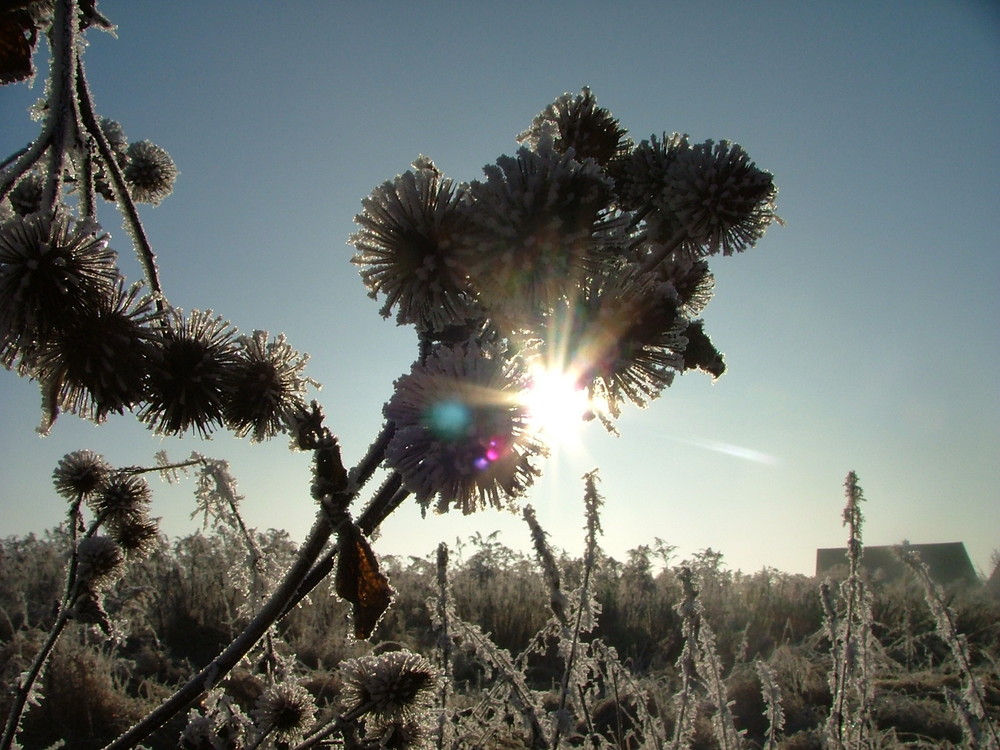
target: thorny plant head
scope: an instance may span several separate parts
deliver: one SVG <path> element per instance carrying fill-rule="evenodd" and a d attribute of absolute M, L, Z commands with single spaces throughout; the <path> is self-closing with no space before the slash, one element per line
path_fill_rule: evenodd
<path fill-rule="evenodd" d="M 70 500 L 84 498 L 98 491 L 105 486 L 111 471 L 110 465 L 99 455 L 89 450 L 80 450 L 68 454 L 61 459 L 53 473 L 53 482 L 57 493 Z"/>
<path fill-rule="evenodd" d="M 484 167 L 485 179 L 457 186 L 423 155 L 406 172 L 376 188 L 364 202 L 352 242 L 357 251 L 353 258 L 372 297 L 384 297 L 383 315 L 415 327 L 424 348 L 411 373 L 399 380 L 385 413 L 399 430 L 388 452 L 388 462 L 425 508 L 473 510 L 483 506 L 504 506 L 524 492 L 538 472 L 531 460 L 544 454 L 544 435 L 533 434 L 522 408 L 528 383 L 517 374 L 539 366 L 566 374 L 589 398 L 588 416 L 597 416 L 610 431 L 625 402 L 641 406 L 660 395 L 678 373 L 697 368 L 718 378 L 726 367 L 699 317 L 711 297 L 713 284 L 706 257 L 742 252 L 755 244 L 776 216 L 772 175 L 756 167 L 741 147 L 727 141 L 692 144 L 686 135 L 654 136 L 635 146 L 619 123 L 586 88 L 578 95 L 564 94 L 546 108 L 520 137 L 521 149 Z"/>
<path fill-rule="evenodd" d="M 385 408 L 385 416 L 396 425 L 396 432 L 387 449 L 387 464 L 401 475 L 404 483 L 425 509 L 436 495 L 438 511 L 445 512 L 453 505 L 468 514 L 482 507 L 505 507 L 511 498 L 521 495 L 538 473 L 530 461 L 543 447 L 528 427 L 526 406 L 517 399 L 526 382 L 516 360 L 506 357 L 500 347 L 471 344 L 440 346 L 425 361 L 415 364 L 410 373 L 397 380 L 395 392 Z"/>
<path fill-rule="evenodd" d="M 340 667 L 343 683 L 342 699 L 347 714 L 370 715 L 378 720 L 386 722 L 402 721 L 407 722 L 419 718 L 433 703 L 439 678 L 438 670 L 424 657 L 408 651 L 392 651 L 377 655 L 371 655 L 344 661 Z"/>
<path fill-rule="evenodd" d="M 291 682 L 279 682 L 265 689 L 257 701 L 256 707 L 253 713 L 258 730 L 264 735 L 272 735 L 276 740 L 287 743 L 294 743 L 302 740 L 312 724 L 317 708 L 314 700 L 310 693 L 302 686 Z"/>

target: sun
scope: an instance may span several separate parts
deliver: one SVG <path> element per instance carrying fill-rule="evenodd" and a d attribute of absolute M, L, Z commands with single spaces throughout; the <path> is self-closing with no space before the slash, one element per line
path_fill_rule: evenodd
<path fill-rule="evenodd" d="M 577 378 L 561 369 L 537 365 L 530 370 L 530 383 L 524 397 L 524 402 L 529 414 L 530 423 L 541 434 L 554 444 L 562 443 L 576 437 L 590 410 L 588 395 L 586 390 L 579 387 Z"/>

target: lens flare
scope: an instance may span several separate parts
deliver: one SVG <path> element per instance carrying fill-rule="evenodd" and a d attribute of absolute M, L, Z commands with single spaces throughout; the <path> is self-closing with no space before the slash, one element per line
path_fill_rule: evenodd
<path fill-rule="evenodd" d="M 446 399 L 432 404 L 426 415 L 426 423 L 433 433 L 439 437 L 448 440 L 456 440 L 465 434 L 471 425 L 471 414 L 469 408 L 458 399 Z"/>

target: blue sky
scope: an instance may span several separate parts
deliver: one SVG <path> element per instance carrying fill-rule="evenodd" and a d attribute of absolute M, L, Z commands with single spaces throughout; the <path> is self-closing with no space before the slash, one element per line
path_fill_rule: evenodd
<path fill-rule="evenodd" d="M 213 308 L 243 330 L 285 331 L 294 347 L 312 354 L 308 373 L 325 386 L 319 394 L 350 463 L 360 457 L 381 424 L 381 405 L 415 356 L 415 335 L 378 316 L 379 303 L 367 299 L 346 243 L 362 198 L 424 153 L 456 181 L 480 178 L 482 165 L 516 149 L 515 136 L 556 96 L 588 85 L 637 141 L 665 131 L 739 142 L 779 184 L 778 213 L 786 221 L 743 256 L 715 259 L 716 296 L 705 312 L 706 327 L 730 366 L 719 381 L 688 373 L 645 410 L 625 409 L 616 439 L 594 424 L 584 427 L 580 445 L 555 452 L 529 499 L 556 545 L 578 555 L 582 547 L 582 473 L 599 467 L 605 500 L 603 547 L 613 556 L 658 537 L 678 546 L 680 558 L 710 546 L 733 568 L 812 572 L 816 548 L 844 544 L 842 479 L 855 469 L 866 492 L 867 543 L 963 541 L 984 573 L 1000 540 L 1000 338 L 998 207 L 1000 203 L 1000 5 L 982 0 L 809 3 L 779 2 L 216 3 L 143 3 L 103 0 L 99 7 L 118 27 L 118 38 L 91 32 L 86 64 L 99 113 L 121 121 L 130 140 L 148 139 L 168 149 L 181 171 L 174 196 L 143 213 L 169 299 L 180 308 Z M 160 448 L 181 459 L 193 450 L 232 461 L 250 524 L 303 536 L 315 512 L 308 494 L 309 456 L 289 452 L 284 439 L 256 447 L 225 436 L 162 441 L 126 415 L 97 428 L 67 414 L 47 438 L 35 437 L 41 403 L 36 385 L 0 371 L 0 535 L 39 531 L 57 524 L 66 508 L 51 490 L 50 473 L 64 452 L 91 447 L 116 465 L 149 464 Z M 440 542 L 501 529 L 503 542 L 527 550 L 528 532 L 520 518 L 498 513 L 422 518 L 411 504 L 389 519 L 375 548 L 384 554 L 426 555 Z M 6 154 L 27 143 L 36 131 L 25 110 L 43 91 L 38 82 L 0 89 L 0 149 Z M 154 512 L 174 536 L 196 529 L 189 485 L 157 488 Z M 116 214 L 103 215 L 130 279 L 140 274 Z"/>

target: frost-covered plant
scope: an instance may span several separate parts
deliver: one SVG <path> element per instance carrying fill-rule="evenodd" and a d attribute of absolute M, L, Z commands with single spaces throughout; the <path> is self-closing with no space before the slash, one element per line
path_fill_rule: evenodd
<path fill-rule="evenodd" d="M 762 660 L 756 660 L 755 666 L 761 685 L 761 690 L 765 705 L 764 713 L 768 720 L 765 750 L 776 750 L 785 720 L 782 704 L 782 695 L 775 671 L 772 666 Z"/>
<path fill-rule="evenodd" d="M 23 713 L 38 697 L 36 683 L 59 640 L 70 621 L 97 626 L 109 637 L 117 628 L 105 609 L 105 592 L 125 573 L 127 561 L 141 560 L 151 551 L 158 538 L 157 523 L 148 516 L 149 488 L 142 474 L 149 471 L 182 469 L 193 462 L 144 469 L 140 467 L 114 469 L 99 455 L 87 450 L 70 453 L 60 461 L 53 473 L 53 483 L 56 491 L 71 502 L 66 525 L 71 546 L 62 596 L 58 603 L 54 622 L 30 666 L 11 689 L 12 698 L 4 725 L 1 747 L 7 748 L 13 744 Z M 86 520 L 83 507 L 86 502 L 92 517 Z"/>
<path fill-rule="evenodd" d="M 725 366 L 698 317 L 712 292 L 706 257 L 746 251 L 776 219 L 773 178 L 731 142 L 694 144 L 678 135 L 633 144 L 624 128 L 588 91 L 562 95 L 533 121 L 515 155 L 502 155 L 476 180 L 458 186 L 424 157 L 362 201 L 353 259 L 371 296 L 385 298 L 381 313 L 416 329 L 419 343 L 412 369 L 398 379 L 384 406 L 385 425 L 360 463 L 349 471 L 319 403 L 307 403 L 305 361 L 281 335 L 242 334 L 207 307 L 185 313 L 170 303 L 138 205 L 159 203 L 171 193 L 179 170 L 165 149 L 147 140 L 130 141 L 123 126 L 98 114 L 85 68 L 86 34 L 114 28 L 91 0 L 54 0 L 8 17 L 19 40 L 0 73 L 0 84 L 23 80 L 33 73 L 31 56 L 38 39 L 48 38 L 52 61 L 45 100 L 35 108 L 42 124 L 38 139 L 0 164 L 0 274 L 0 364 L 41 384 L 44 433 L 64 411 L 97 422 L 128 411 L 160 435 L 207 434 L 223 428 L 257 442 L 287 433 L 296 449 L 313 453 L 317 520 L 282 579 L 273 581 L 248 529 L 239 529 L 251 557 L 253 618 L 227 649 L 110 747 L 134 747 L 212 688 L 324 577 L 333 572 L 336 593 L 352 605 L 355 636 L 369 638 L 394 594 L 367 537 L 408 497 L 435 511 L 514 508 L 540 471 L 545 439 L 528 421 L 526 374 L 536 362 L 566 372 L 590 398 L 590 411 L 611 431 L 624 403 L 643 405 L 661 394 L 677 374 L 696 368 L 718 377 Z M 81 452 L 64 466 L 56 489 L 70 495 L 74 550 L 59 627 L 70 617 L 107 626 L 96 582 L 117 569 L 92 541 L 98 529 L 127 557 L 143 553 L 156 529 L 149 516 L 150 492 L 137 471 L 110 472 Z M 98 198 L 112 202 L 121 215 L 145 278 L 127 284 L 97 218 Z M 198 458 L 202 485 L 219 507 L 201 507 L 240 527 L 235 486 L 218 463 Z M 587 668 L 577 636 L 591 629 L 595 609 L 585 581 L 569 620 L 567 675 Z M 417 737 L 407 717 L 383 716 L 386 744 Z M 380 466 L 388 475 L 361 511 L 353 504 Z M 531 720 L 534 700 L 514 679 L 512 696 Z M 1 750 L 13 745 L 24 700 L 7 723 Z M 514 667 L 483 641 L 482 650 L 502 673 Z M 95 514 L 90 528 L 79 528 L 83 503 Z M 482 639 L 448 614 L 470 643 Z"/>
<path fill-rule="evenodd" d="M 848 574 L 840 587 L 842 607 L 837 606 L 830 583 L 825 581 L 820 588 L 825 617 L 824 621 L 830 643 L 832 661 L 829 679 L 832 701 L 825 730 L 828 742 L 835 748 L 854 748 L 870 741 L 873 734 L 874 674 L 873 660 L 875 645 L 870 591 L 863 578 L 861 562 L 863 551 L 862 531 L 863 517 L 860 506 L 864 496 L 856 474 L 852 470 L 845 480 L 846 505 L 843 511 L 843 522 L 849 529 L 847 549 Z"/>
<path fill-rule="evenodd" d="M 898 556 L 914 574 L 924 593 L 924 598 L 933 616 L 938 634 L 948 646 L 962 681 L 962 691 L 958 693 L 951 691 L 946 692 L 947 701 L 961 724 L 966 742 L 972 747 L 994 749 L 1000 748 L 1000 728 L 990 716 L 987 707 L 985 687 L 982 680 L 973 670 L 972 656 L 966 636 L 959 631 L 956 614 L 948 604 L 941 588 L 932 578 L 928 567 L 914 550 L 905 543 L 895 550 Z"/>
<path fill-rule="evenodd" d="M 743 733 L 736 728 L 724 680 L 724 672 L 717 652 L 715 636 L 705 616 L 694 574 L 690 568 L 683 567 L 678 574 L 685 596 L 675 607 L 681 617 L 684 646 L 677 663 L 680 680 L 680 689 L 674 696 L 675 724 L 670 748 L 690 748 L 694 733 L 700 696 L 704 696 L 708 705 L 713 733 L 721 748 L 740 748 L 744 746 Z"/>

